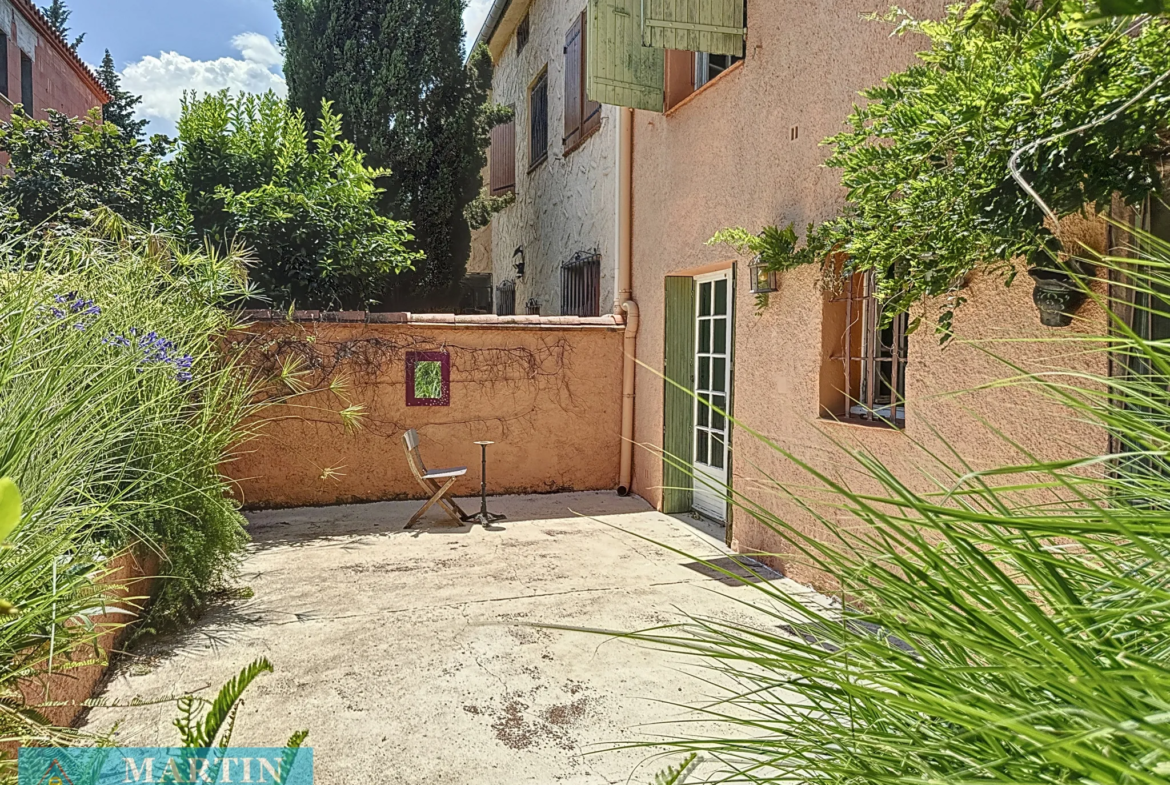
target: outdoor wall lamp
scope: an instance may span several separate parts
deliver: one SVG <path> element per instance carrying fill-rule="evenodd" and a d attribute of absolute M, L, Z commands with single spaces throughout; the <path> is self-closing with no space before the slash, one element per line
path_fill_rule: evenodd
<path fill-rule="evenodd" d="M 757 255 L 749 265 L 751 280 L 751 292 L 755 294 L 766 294 L 778 291 L 776 284 L 776 274 L 768 269 L 768 265 Z"/>
<path fill-rule="evenodd" d="M 517 274 L 517 278 L 521 279 L 524 277 L 525 269 L 525 256 L 524 247 L 520 246 L 515 251 L 513 255 L 514 266 Z M 520 262 L 515 262 L 516 256 L 520 257 Z"/>

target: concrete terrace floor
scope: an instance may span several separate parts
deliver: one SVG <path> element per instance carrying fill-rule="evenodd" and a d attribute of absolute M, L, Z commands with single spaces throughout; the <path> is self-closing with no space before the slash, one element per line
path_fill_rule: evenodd
<path fill-rule="evenodd" d="M 196 691 L 208 696 L 255 657 L 266 656 L 276 667 L 248 690 L 233 742 L 238 746 L 280 746 L 294 730 L 309 729 L 318 784 L 381 781 L 398 785 L 513 785 L 517 783 L 648 783 L 667 760 L 647 761 L 648 750 L 601 751 L 613 743 L 647 739 L 659 730 L 646 725 L 685 715 L 662 702 L 700 703 L 711 689 L 689 674 L 696 666 L 678 655 L 590 635 L 533 629 L 534 622 L 631 631 L 679 621 L 681 612 L 777 626 L 776 622 L 734 601 L 755 593 L 692 561 L 605 524 L 639 534 L 704 559 L 727 558 L 717 532 L 655 512 L 641 500 L 604 493 L 492 498 L 490 508 L 509 517 L 494 530 L 447 525 L 432 513 L 417 530 L 402 530 L 417 502 L 251 513 L 252 544 L 240 580 L 254 596 L 222 603 L 183 635 L 152 641 L 122 659 L 102 698 L 123 703 Z M 175 743 L 172 702 L 139 707 L 92 709 L 87 729 L 107 732 L 117 721 L 117 743 L 134 747 Z M 806 589 L 768 574 L 796 593 Z"/>

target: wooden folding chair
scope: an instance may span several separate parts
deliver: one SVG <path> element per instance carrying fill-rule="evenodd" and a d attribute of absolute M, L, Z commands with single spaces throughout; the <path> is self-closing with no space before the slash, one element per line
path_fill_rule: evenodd
<path fill-rule="evenodd" d="M 466 475 L 468 470 L 464 467 L 436 470 L 427 470 L 421 456 L 419 448 L 419 435 L 415 429 L 410 429 L 404 435 L 404 445 L 409 466 L 416 479 L 431 496 L 423 506 L 410 520 L 405 528 L 411 529 L 433 505 L 437 504 L 459 524 L 468 516 L 449 495 L 458 479 Z"/>

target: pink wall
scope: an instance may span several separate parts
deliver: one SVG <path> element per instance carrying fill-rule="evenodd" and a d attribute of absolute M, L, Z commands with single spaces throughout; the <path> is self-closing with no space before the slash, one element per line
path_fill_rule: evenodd
<path fill-rule="evenodd" d="M 454 489 L 459 496 L 479 495 L 480 439 L 498 442 L 489 449 L 489 492 L 494 494 L 613 489 L 617 484 L 620 431 L 622 331 L 613 318 L 456 316 L 433 315 L 373 314 L 381 323 L 366 324 L 364 314 L 333 314 L 361 321 L 338 323 L 314 321 L 260 323 L 233 340 L 250 347 L 249 364 L 265 373 L 275 369 L 279 358 L 299 357 L 315 390 L 327 378 L 349 380 L 345 400 L 364 407 L 366 414 L 360 431 L 347 432 L 336 413 L 347 403 L 327 391 L 269 411 L 260 437 L 240 448 L 238 459 L 223 468 L 237 482 L 243 503 L 254 508 L 320 505 L 424 497 L 423 491 L 410 473 L 402 445 L 402 434 L 411 427 L 420 431 L 422 456 L 430 469 L 467 465 L 471 471 Z M 450 405 L 445 407 L 407 407 L 404 362 L 407 352 L 447 351 L 451 359 Z"/>
<path fill-rule="evenodd" d="M 818 142 L 841 130 L 858 92 L 911 61 L 918 40 L 889 38 L 890 26 L 860 18 L 865 12 L 884 11 L 889 4 L 862 0 L 812 0 L 800 3 L 750 2 L 746 61 L 666 115 L 638 112 L 634 122 L 634 293 L 642 312 L 638 359 L 660 370 L 663 356 L 663 279 L 668 273 L 733 259 L 733 251 L 704 244 L 721 227 L 796 223 L 797 230 L 835 214 L 844 200 L 837 173 L 822 166 L 828 152 Z M 1005 368 L 962 340 L 1055 335 L 1039 325 L 1026 275 L 1006 290 L 1000 280 L 975 277 L 956 321 L 958 342 L 941 350 L 929 324 L 938 311 L 925 305 L 926 327 L 911 337 L 907 429 L 903 432 L 819 421 L 823 302 L 819 270 L 808 268 L 784 274 L 768 308 L 757 317 L 743 261 L 738 260 L 734 415 L 829 472 L 846 471 L 833 439 L 866 445 L 904 477 L 917 477 L 921 459 L 911 443 L 932 440 L 927 424 L 937 427 L 974 463 L 985 466 L 1018 458 L 962 409 L 989 416 L 1011 436 L 1050 455 L 1105 448 L 1105 436 L 1064 420 L 1062 414 L 1018 391 L 985 392 L 956 401 L 934 395 L 970 388 L 1005 375 Z M 768 474 L 795 486 L 809 479 L 743 433 L 733 436 L 733 486 L 749 493 Z M 650 446 L 662 444 L 663 387 L 658 375 L 642 369 L 638 375 L 635 440 Z M 737 516 L 732 535 L 739 550 L 779 554 L 791 552 L 784 542 L 748 515 Z M 651 449 L 636 451 L 634 485 L 636 492 L 660 504 L 661 462 Z M 1052 346 L 1003 344 L 995 348 L 1021 363 L 1050 355 Z M 816 529 L 808 518 L 761 489 L 758 499 L 809 532 Z M 1093 247 L 1103 247 L 1106 235 L 1100 225 L 1085 225 L 1078 231 Z M 787 557 L 770 559 L 797 578 L 818 577 Z M 943 4 L 936 0 L 913 0 L 910 11 L 938 14 Z M 1104 371 L 1104 358 L 1060 361 Z M 1088 309 L 1082 330 L 1103 324 Z M 800 127 L 797 141 L 790 140 L 792 127 Z"/>
<path fill-rule="evenodd" d="M 85 116 L 91 109 L 101 106 L 108 98 L 81 61 L 48 26 L 28 0 L 10 0 L 17 13 L 23 17 L 36 32 L 39 39 L 33 64 L 34 116 L 40 119 L 47 119 L 47 110 L 52 109 L 72 117 Z M 8 59 L 9 93 L 7 97 L 0 96 L 0 122 L 11 118 L 12 104 L 21 102 L 21 52 L 17 45 L 16 25 L 5 31 L 8 35 Z"/>

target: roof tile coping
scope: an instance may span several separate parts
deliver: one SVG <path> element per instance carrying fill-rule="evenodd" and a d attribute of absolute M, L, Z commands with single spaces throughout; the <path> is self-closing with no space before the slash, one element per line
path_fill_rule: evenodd
<path fill-rule="evenodd" d="M 255 323 L 311 323 L 315 322 L 357 324 L 400 324 L 422 326 L 474 327 L 514 327 L 548 329 L 580 328 L 585 327 L 614 329 L 624 327 L 624 322 L 614 315 L 594 317 L 518 315 L 514 316 L 435 314 L 415 314 L 407 312 L 368 313 L 363 311 L 332 311 L 302 310 L 294 311 L 291 319 L 286 311 L 262 310 L 246 310 L 242 313 L 246 320 Z"/>
<path fill-rule="evenodd" d="M 106 97 L 101 103 L 106 104 L 113 98 L 98 79 L 96 75 L 69 44 L 52 26 L 39 8 L 30 0 L 11 0 L 18 12 L 22 12 L 42 34 L 50 39 L 58 50 L 78 72 L 89 80 L 92 87 L 96 87 L 100 95 Z"/>

